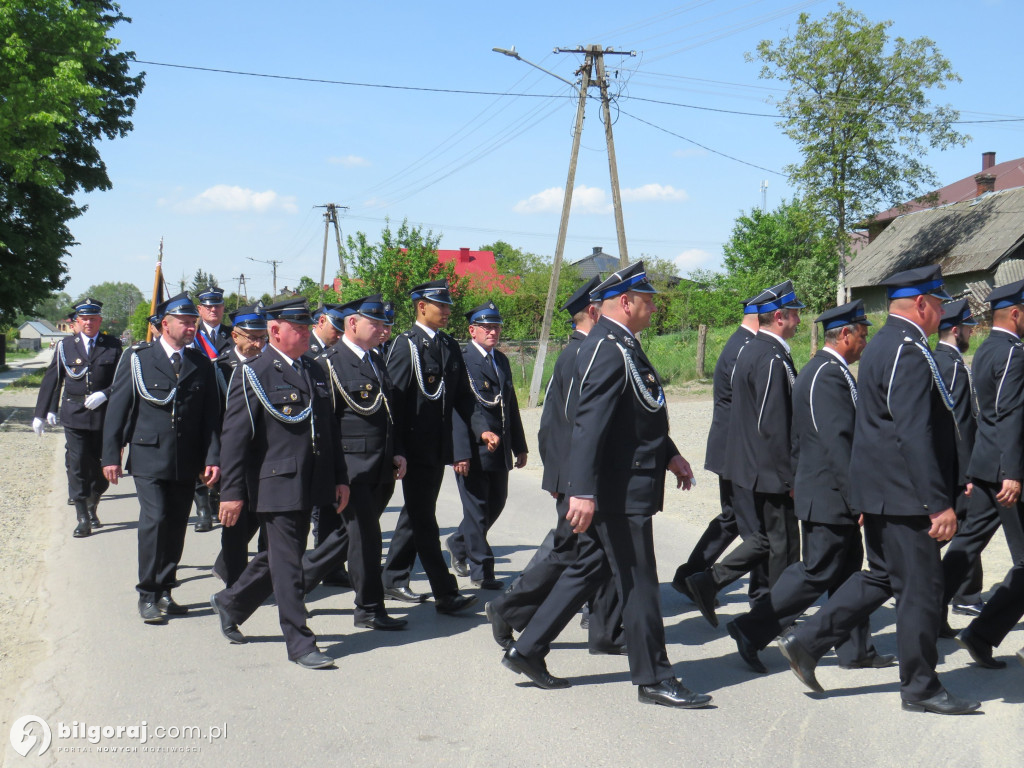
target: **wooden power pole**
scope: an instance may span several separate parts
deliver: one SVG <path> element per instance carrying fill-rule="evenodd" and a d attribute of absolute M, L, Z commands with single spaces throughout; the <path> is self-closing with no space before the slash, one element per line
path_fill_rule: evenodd
<path fill-rule="evenodd" d="M 609 166 L 621 264 L 628 265 L 628 259 L 612 132 L 608 91 L 603 56 L 608 55 L 636 55 L 632 52 L 607 50 L 598 45 L 590 45 L 585 48 L 555 49 L 557 53 L 585 53 L 584 63 L 577 72 L 582 78 L 578 91 L 579 99 L 567 181 L 565 188 L 560 224 L 556 244 L 551 279 L 545 305 L 540 336 L 531 380 L 528 403 L 530 407 L 536 406 L 542 381 L 565 243 L 588 92 L 591 85 L 596 84 L 600 89 L 609 159 Z M 498 49 L 494 49 L 524 61 L 514 51 L 508 52 Z M 594 81 L 595 65 L 597 77 Z"/>
<path fill-rule="evenodd" d="M 333 224 L 338 254 L 340 273 L 343 277 L 347 277 L 347 270 L 342 255 L 342 246 L 340 228 L 337 212 L 339 208 L 348 211 L 348 206 L 342 206 L 332 203 L 328 203 L 318 207 L 326 208 L 324 215 L 325 227 L 320 284 L 322 290 L 325 284 L 328 237 L 331 226 Z"/>

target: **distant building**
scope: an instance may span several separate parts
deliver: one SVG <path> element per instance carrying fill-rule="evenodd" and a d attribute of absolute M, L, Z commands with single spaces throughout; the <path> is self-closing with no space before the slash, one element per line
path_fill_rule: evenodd
<path fill-rule="evenodd" d="M 588 280 L 598 275 L 607 276 L 620 268 L 619 257 L 605 253 L 600 245 L 592 248 L 592 253 L 570 265 L 577 269 L 582 280 Z"/>
<path fill-rule="evenodd" d="M 500 292 L 511 295 L 516 289 L 516 278 L 500 274 L 496 268 L 495 254 L 491 251 L 475 251 L 468 248 L 461 248 L 457 250 L 437 250 L 438 264 L 452 263 L 456 277 L 464 278 L 477 289 Z"/>
<path fill-rule="evenodd" d="M 23 323 L 19 328 L 19 338 L 18 347 L 24 349 L 41 349 L 59 341 L 70 334 L 59 330 L 46 320 L 34 320 Z"/>

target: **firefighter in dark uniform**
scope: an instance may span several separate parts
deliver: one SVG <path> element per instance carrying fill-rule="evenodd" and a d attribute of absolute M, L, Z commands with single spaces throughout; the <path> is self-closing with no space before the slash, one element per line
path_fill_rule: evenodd
<path fill-rule="evenodd" d="M 406 465 L 401 438 L 401 412 L 383 358 L 377 350 L 385 317 L 381 295 L 370 295 L 343 305 L 345 331 L 340 341 L 316 358 L 327 374 L 349 478 L 350 502 L 342 513 L 343 526 L 322 539 L 315 549 L 306 553 L 303 559 L 303 573 L 307 592 L 348 557 L 355 594 L 354 622 L 356 626 L 382 630 L 402 629 L 407 620 L 389 617 L 385 608 L 381 569 L 382 541 L 380 519 L 393 492 L 396 479 L 404 477 Z M 335 514 L 330 508 L 324 514 Z"/>
<path fill-rule="evenodd" d="M 402 481 L 404 502 L 389 548 L 384 568 L 383 579 L 386 597 L 418 604 L 428 598 L 411 590 L 409 585 L 412 569 L 418 555 L 430 583 L 438 613 L 453 614 L 469 607 L 477 600 L 475 596 L 459 594 L 457 581 L 449 570 L 442 553 L 436 514 L 436 501 L 443 479 L 444 467 L 453 463 L 452 412 L 456 408 L 466 421 L 471 418 L 475 400 L 470 390 L 460 348 L 442 329 L 447 326 L 451 311 L 451 298 L 446 281 L 442 279 L 418 285 L 410 293 L 417 314 L 413 327 L 394 339 L 387 358 L 387 368 L 401 405 L 403 428 L 402 442 L 406 449 L 407 471 Z"/>
<path fill-rule="evenodd" d="M 967 491 L 969 480 L 967 474 L 976 436 L 978 403 L 971 372 L 962 355 L 969 350 L 970 339 L 977 322 L 973 318 L 966 299 L 945 303 L 939 329 L 939 339 L 934 351 L 934 356 L 944 383 L 954 403 L 953 411 L 957 426 L 958 494 L 955 506 L 958 520 L 958 531 L 946 552 L 943 561 L 946 603 L 952 598 L 955 614 L 978 615 L 982 602 L 983 572 L 980 551 L 997 528 L 998 515 L 993 515 L 997 524 L 986 534 L 972 533 L 966 522 L 970 501 Z M 955 633 L 944 620 L 939 636 L 954 637 Z"/>
<path fill-rule="evenodd" d="M 340 558 L 333 569 L 317 580 L 328 586 L 351 587 L 352 583 L 345 567 L 348 543 L 346 526 L 342 522 L 340 516 L 333 513 L 333 505 L 321 518 L 319 506 L 313 506 L 311 521 L 314 546 L 318 546 L 335 531 L 340 532 Z M 348 313 L 341 304 L 320 304 L 312 316 L 314 323 L 310 333 L 309 354 L 314 358 L 329 349 L 339 341 L 344 331 L 344 318 Z"/>
<path fill-rule="evenodd" d="M 484 607 L 495 641 L 506 651 L 513 642 L 512 630 L 523 631 L 566 569 L 575 563 L 580 553 L 580 540 L 566 519 L 569 501 L 566 495 L 567 467 L 573 424 L 566 416 L 566 401 L 573 384 L 577 355 L 581 344 L 593 329 L 600 315 L 600 305 L 591 301 L 590 294 L 602 281 L 596 276 L 576 290 L 562 308 L 569 314 L 573 328 L 567 344 L 557 360 L 545 394 L 538 435 L 538 448 L 543 465 L 542 488 L 555 498 L 557 523 L 523 571 L 508 589 Z M 609 578 L 599 586 L 590 601 L 587 626 L 589 651 L 593 654 L 624 654 L 621 606 L 609 568 Z"/>
<path fill-rule="evenodd" d="M 86 537 L 102 525 L 97 515 L 98 500 L 110 485 L 103 475 L 101 464 L 103 422 L 111 387 L 122 351 L 121 341 L 100 332 L 102 303 L 88 297 L 74 306 L 79 330 L 74 336 L 66 337 L 59 342 L 41 384 L 34 413 L 33 430 L 42 435 L 45 423 L 56 425 L 55 412 L 58 408 L 66 440 L 66 462 L 69 496 L 76 509 L 77 525 L 72 536 L 77 538 Z"/>
<path fill-rule="evenodd" d="M 568 408 L 573 424 L 566 485 L 569 502 L 567 519 L 581 539 L 581 556 L 564 573 L 518 639 L 506 651 L 502 664 L 544 688 L 565 688 L 571 683 L 548 673 L 543 654 L 592 591 L 612 571 L 623 606 L 626 646 L 632 682 L 637 686 L 639 702 L 686 708 L 706 707 L 712 698 L 689 690 L 675 677 L 667 656 L 653 541 L 653 515 L 662 508 L 666 470 L 675 475 L 678 487 L 691 488 L 693 471 L 671 441 L 664 393 L 658 377 L 634 335 L 648 327 L 654 310 L 653 293 L 641 260 L 613 274 L 592 292 L 591 298 L 601 302 L 601 319 L 580 346 Z"/>
<path fill-rule="evenodd" d="M 927 266 L 894 274 L 883 282 L 889 299 L 889 317 L 867 345 L 859 365 L 858 404 L 850 466 L 851 478 L 850 504 L 854 513 L 862 515 L 868 569 L 853 574 L 813 616 L 779 639 L 779 646 L 797 677 L 815 691 L 823 691 L 814 674 L 817 661 L 893 595 L 896 600 L 896 628 L 902 707 L 907 711 L 961 714 L 979 709 L 980 702 L 957 698 L 944 689 L 936 673 L 938 632 L 941 624 L 943 582 L 939 543 L 950 539 L 956 531 L 955 501 L 957 477 L 955 423 L 951 412 L 953 405 L 928 345 L 928 336 L 937 331 L 946 295 L 939 266 Z"/>
<path fill-rule="evenodd" d="M 848 366 L 858 362 L 867 340 L 868 320 L 860 299 L 825 312 L 817 318 L 824 332 L 824 345 L 798 374 L 793 391 L 792 449 L 795 515 L 801 521 L 803 560 L 786 568 L 771 589 L 767 599 L 756 602 L 748 613 L 727 624 L 727 629 L 736 642 L 740 657 L 757 673 L 767 672 L 756 654 L 790 625 L 825 592 L 833 592 L 851 575 L 861 569 L 863 554 L 858 518 L 850 508 L 850 458 L 857 407 L 857 387 Z M 876 653 L 871 642 L 867 620 L 836 648 L 841 668 L 880 668 L 896 664 L 895 656 Z"/>
<path fill-rule="evenodd" d="M 462 350 L 470 387 L 477 402 L 469 423 L 456 412 L 453 416 L 454 451 L 456 479 L 463 507 L 463 519 L 456 532 L 445 542 L 457 574 L 470 577 L 475 585 L 492 590 L 503 589 L 503 582 L 495 578 L 493 554 L 486 535 L 500 515 L 507 501 L 509 472 L 514 468 L 522 468 L 527 462 L 527 445 L 508 359 L 497 347 L 501 334 L 502 318 L 494 302 L 489 301 L 466 313 L 471 340 Z"/>
<path fill-rule="evenodd" d="M 223 352 L 216 362 L 219 388 L 222 394 L 222 410 L 226 406 L 227 394 L 233 375 L 242 364 L 258 356 L 265 347 L 268 341 L 266 316 L 263 310 L 263 303 L 241 307 L 231 313 L 231 337 L 234 344 Z M 229 586 L 235 583 L 248 564 L 248 544 L 259 527 L 259 522 L 246 497 L 238 520 L 235 525 L 221 527 L 221 549 L 213 566 L 213 572 Z M 266 549 L 265 535 L 261 532 L 259 542 L 259 552 Z"/>
<path fill-rule="evenodd" d="M 788 343 L 796 332 L 800 321 L 799 312 L 804 306 L 797 297 L 791 281 L 787 280 L 765 291 L 749 302 L 759 313 L 759 331 L 738 356 L 732 376 L 732 395 L 724 473 L 731 483 L 734 508 L 743 546 L 707 571 L 688 577 L 686 583 L 697 606 L 712 626 L 718 626 L 714 603 L 717 591 L 749 569 L 751 604 L 767 598 L 769 590 L 787 567 L 799 559 L 799 531 L 793 511 L 792 489 L 793 471 L 789 453 L 792 412 L 791 392 L 796 373 Z M 736 564 L 741 554 L 744 562 Z"/>
<path fill-rule="evenodd" d="M 216 361 L 232 344 L 230 328 L 222 323 L 225 307 L 222 288 L 213 286 L 200 291 L 196 297 L 196 304 L 200 318 L 193 345 L 212 361 Z M 208 532 L 212 530 L 216 519 L 219 491 L 217 487 L 207 487 L 203 482 L 197 482 L 195 489 L 195 504 L 197 519 L 194 527 L 196 532 Z"/>
<path fill-rule="evenodd" d="M 213 364 L 192 345 L 198 319 L 198 310 L 185 292 L 162 303 L 157 309 L 162 331 L 160 338 L 151 344 L 142 344 L 125 356 L 129 360 L 117 369 L 104 424 L 102 465 L 105 477 L 115 485 L 121 475 L 121 456 L 124 445 L 130 445 L 127 466 L 133 477 L 139 501 L 139 612 L 145 623 L 164 624 L 168 615 L 182 615 L 188 610 L 171 599 L 171 593 L 182 551 L 197 477 L 210 486 L 219 481 L 220 396 Z"/>
<path fill-rule="evenodd" d="M 247 642 L 238 628 L 273 592 L 289 659 L 308 670 L 334 666 L 334 660 L 317 649 L 315 636 L 306 623 L 302 559 L 309 531 L 311 507 L 317 505 L 340 512 L 348 503 L 347 473 L 331 404 L 330 385 L 323 370 L 307 356 L 312 320 L 304 298 L 286 300 L 267 307 L 269 345 L 257 358 L 243 364 L 232 378 L 222 432 L 224 473 L 222 482 L 221 523 L 226 526 L 236 525 L 247 497 L 267 532 L 268 552 L 256 554 L 234 585 L 210 597 L 211 607 L 218 616 L 222 634 L 234 644 Z"/>

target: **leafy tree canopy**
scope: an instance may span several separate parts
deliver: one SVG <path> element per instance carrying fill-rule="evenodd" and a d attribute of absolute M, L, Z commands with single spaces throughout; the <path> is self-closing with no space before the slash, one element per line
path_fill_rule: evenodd
<path fill-rule="evenodd" d="M 129 120 L 143 86 L 143 75 L 129 76 L 130 52 L 117 52 L 119 41 L 108 34 L 119 21 L 129 21 L 110 0 L 5 0 L 0 5 L 0 237 L 0 320 L 25 310 L 66 283 L 66 257 L 74 239 L 67 224 L 85 210 L 72 198 L 76 193 L 110 189 L 111 183 L 97 147 L 99 141 L 126 135 L 133 128 Z"/>
<path fill-rule="evenodd" d="M 129 325 L 130 320 L 140 304 L 145 304 L 147 318 L 149 314 L 149 303 L 144 301 L 141 291 L 134 284 L 122 282 L 105 282 L 100 284 L 91 286 L 80 298 L 90 297 L 103 303 L 102 314 L 103 318 L 101 330 L 114 335 L 120 335 Z"/>

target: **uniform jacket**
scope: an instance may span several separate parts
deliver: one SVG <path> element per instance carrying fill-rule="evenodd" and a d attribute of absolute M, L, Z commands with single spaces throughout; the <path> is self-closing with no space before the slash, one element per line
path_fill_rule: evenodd
<path fill-rule="evenodd" d="M 315 325 L 313 330 L 311 331 L 309 339 L 309 354 L 314 358 L 326 351 L 329 347 L 326 345 L 322 344 L 315 332 Z"/>
<path fill-rule="evenodd" d="M 846 366 L 830 353 L 820 349 L 798 375 L 793 389 L 792 446 L 792 461 L 794 472 L 794 503 L 796 518 L 806 521 L 831 525 L 856 524 L 856 517 L 850 507 L 850 458 L 856 418 L 856 385 Z"/>
<path fill-rule="evenodd" d="M 665 478 L 668 462 L 679 453 L 669 436 L 669 421 L 658 376 L 635 338 L 615 322 L 603 316 L 581 345 L 576 360 L 575 383 L 570 394 L 569 411 L 573 424 L 566 490 L 572 496 L 594 496 L 598 515 L 652 515 L 663 507 Z"/>
<path fill-rule="evenodd" d="M 971 374 L 960 352 L 956 347 L 939 342 L 933 352 L 941 377 L 954 402 L 953 411 L 957 427 L 958 484 L 963 487 L 968 481 L 967 472 L 975 440 L 977 426 L 975 409 L 977 405 Z"/>
<path fill-rule="evenodd" d="M 299 374 L 272 346 L 240 367 L 232 378 L 221 436 L 223 448 L 221 490 L 222 501 L 245 500 L 247 484 L 254 510 L 261 513 L 309 511 L 314 506 L 331 507 L 335 505 L 335 486 L 348 483 L 344 457 L 339 449 L 339 437 L 331 403 L 330 386 L 324 369 L 304 355 L 297 360 L 306 375 Z M 296 419 L 311 405 L 311 413 L 298 422 L 286 423 L 277 417 Z M 250 379 L 247 369 L 258 381 L 262 394 Z"/>
<path fill-rule="evenodd" d="M 44 375 L 37 399 L 34 418 L 45 419 L 47 413 L 56 411 L 58 407 L 62 425 L 69 428 L 98 431 L 102 429 L 107 402 L 92 411 L 84 407 L 84 401 L 91 393 L 102 392 L 106 394 L 109 402 L 110 392 L 118 362 L 122 354 L 121 342 L 101 332 L 96 336 L 92 357 L 87 357 L 81 334 L 63 338 L 56 347 L 52 360 Z"/>
<path fill-rule="evenodd" d="M 550 493 L 566 493 L 567 461 L 571 444 L 573 424 L 567 417 L 567 399 L 572 386 L 577 357 L 582 342 L 588 335 L 574 329 L 566 346 L 557 359 L 545 394 L 538 433 L 538 448 L 543 467 L 542 488 Z"/>
<path fill-rule="evenodd" d="M 796 374 L 792 359 L 781 342 L 767 333 L 759 332 L 742 350 L 736 361 L 732 379 L 732 398 L 724 476 L 741 487 L 763 493 L 787 493 L 792 489 L 793 475 L 790 457 L 792 408 L 791 389 Z"/>
<path fill-rule="evenodd" d="M 416 325 L 395 338 L 389 351 L 386 365 L 403 412 L 403 429 L 402 440 L 408 460 L 426 464 L 452 464 L 454 460 L 452 414 L 456 408 L 464 420 L 471 420 L 475 399 L 469 389 L 462 354 L 456 341 L 439 329 L 432 341 L 420 325 Z"/>
<path fill-rule="evenodd" d="M 713 410 L 712 421 L 708 436 L 704 468 L 723 477 L 727 448 L 728 433 L 732 396 L 732 375 L 736 360 L 742 349 L 757 334 L 741 325 L 728 339 L 716 363 L 713 375 Z"/>
<path fill-rule="evenodd" d="M 927 354 L 927 340 L 913 324 L 895 315 L 890 315 L 868 344 L 859 363 L 857 419 L 851 456 L 851 472 L 864 473 L 851 486 L 850 502 L 854 512 L 903 516 L 936 514 L 953 506 L 956 493 L 957 470 L 955 429 L 952 415 L 943 402 L 937 382 L 937 368 L 933 373 Z"/>
<path fill-rule="evenodd" d="M 393 481 L 393 456 L 405 454 L 400 438 L 401 414 L 395 392 L 382 357 L 375 350 L 361 359 L 345 343 L 341 342 L 327 349 L 316 361 L 324 371 L 329 382 L 335 417 L 350 483 L 378 484 Z"/>
<path fill-rule="evenodd" d="M 494 365 L 490 363 L 473 344 L 469 343 L 462 348 L 468 384 L 475 401 L 473 413 L 468 424 L 457 411 L 453 416 L 454 460 L 470 459 L 470 471 L 510 471 L 514 465 L 514 456 L 528 451 L 509 361 L 505 355 L 496 349 L 493 352 Z M 500 442 L 497 451 L 490 452 L 479 436 L 487 430 L 499 435 Z M 500 403 L 495 402 L 500 392 Z"/>
<path fill-rule="evenodd" d="M 111 392 L 104 423 L 102 466 L 119 465 L 122 447 L 129 445 L 128 467 L 134 476 L 193 483 L 206 466 L 218 466 L 220 462 L 220 400 L 213 365 L 200 351 L 190 347 L 183 349 L 180 373 L 176 380 L 168 355 L 159 342 L 140 344 L 127 353 L 125 364 L 119 366 Z M 138 361 L 141 378 L 141 387 L 134 375 L 134 360 Z M 171 397 L 165 405 L 153 402 Z"/>
<path fill-rule="evenodd" d="M 1024 456 L 1021 451 L 1024 440 L 1024 345 L 1013 336 L 994 328 L 973 357 L 973 370 L 979 408 L 977 432 L 967 475 L 972 478 L 992 483 L 1000 483 L 1005 479 L 1024 480 Z"/>
<path fill-rule="evenodd" d="M 218 388 L 221 394 L 221 400 L 222 412 L 226 405 L 227 395 L 232 377 L 242 362 L 236 352 L 236 347 L 232 345 L 222 352 L 215 362 L 215 369 Z"/>

